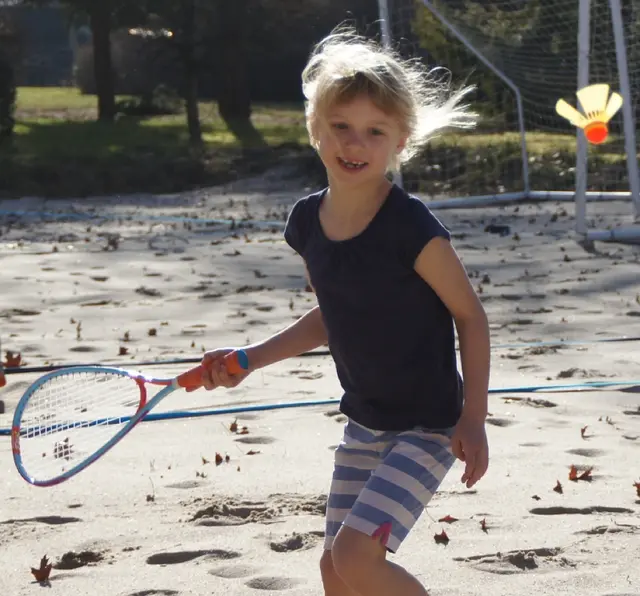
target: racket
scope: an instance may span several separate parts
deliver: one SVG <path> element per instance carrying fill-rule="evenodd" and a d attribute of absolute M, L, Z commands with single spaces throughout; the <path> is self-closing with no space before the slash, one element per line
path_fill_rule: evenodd
<path fill-rule="evenodd" d="M 11 429 L 11 445 L 14 462 L 19 473 L 30 484 L 42 487 L 54 486 L 74 476 L 99 459 L 121 440 L 161 401 L 177 389 L 196 389 L 201 386 L 202 366 L 197 366 L 173 378 L 154 378 L 123 369 L 101 366 L 78 366 L 58 370 L 41 377 L 28 388 L 16 406 Z M 236 374 L 248 368 L 248 357 L 242 349 L 227 354 L 224 362 L 229 374 Z M 148 386 L 163 386 L 152 398 L 148 399 Z"/>

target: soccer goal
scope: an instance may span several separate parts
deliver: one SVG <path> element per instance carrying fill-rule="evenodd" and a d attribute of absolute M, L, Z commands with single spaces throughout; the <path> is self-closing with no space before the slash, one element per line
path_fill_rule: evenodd
<path fill-rule="evenodd" d="M 640 184 L 635 123 L 640 110 L 640 4 L 629 0 L 379 0 L 382 39 L 409 55 L 422 57 L 429 65 L 446 67 L 452 72 L 454 81 L 473 83 L 479 88 L 472 102 L 481 115 L 479 128 L 472 133 L 451 133 L 431 142 L 421 157 L 402 171 L 402 184 L 410 191 L 446 206 L 487 205 L 524 200 L 554 200 L 575 202 L 576 231 L 584 241 L 598 240 L 640 243 Z M 623 106 L 609 124 L 609 138 L 601 145 L 588 144 L 583 131 L 575 128 L 555 112 L 556 102 L 561 98 L 580 109 L 575 92 L 593 83 L 606 83 L 623 97 Z"/>

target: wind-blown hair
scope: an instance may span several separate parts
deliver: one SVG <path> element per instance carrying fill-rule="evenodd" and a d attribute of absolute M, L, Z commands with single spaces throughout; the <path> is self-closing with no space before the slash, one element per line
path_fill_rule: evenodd
<path fill-rule="evenodd" d="M 396 168 L 416 155 L 428 141 L 447 128 L 471 128 L 475 126 L 477 115 L 469 111 L 469 106 L 460 102 L 475 88 L 467 86 L 451 92 L 450 85 L 451 77 L 449 71 L 443 68 L 428 70 L 419 59 L 404 59 L 395 52 L 359 35 L 351 28 L 339 27 L 315 47 L 302 74 L 303 92 L 306 99 L 306 118 L 311 144 L 317 148 L 315 133 L 316 122 L 333 106 L 347 103 L 358 97 L 367 96 L 378 109 L 396 118 L 408 138 L 406 146 L 391 168 Z"/>

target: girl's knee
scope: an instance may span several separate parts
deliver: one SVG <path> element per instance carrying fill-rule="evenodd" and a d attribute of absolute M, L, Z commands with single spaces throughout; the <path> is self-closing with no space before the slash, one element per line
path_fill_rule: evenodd
<path fill-rule="evenodd" d="M 363 533 L 348 527 L 343 527 L 335 538 L 331 552 L 331 560 L 333 568 L 337 574 L 347 582 L 357 585 L 360 579 L 369 573 L 372 566 L 377 564 L 385 558 L 385 549 L 378 541 Z"/>

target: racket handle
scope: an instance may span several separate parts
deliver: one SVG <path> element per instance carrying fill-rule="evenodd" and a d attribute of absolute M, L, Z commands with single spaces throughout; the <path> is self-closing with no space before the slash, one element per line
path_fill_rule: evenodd
<path fill-rule="evenodd" d="M 248 369 L 249 365 L 247 354 L 244 350 L 235 350 L 224 357 L 223 361 L 229 374 L 237 374 Z M 202 386 L 202 364 L 183 373 L 177 377 L 177 381 L 178 385 L 186 389 L 196 389 Z"/>

